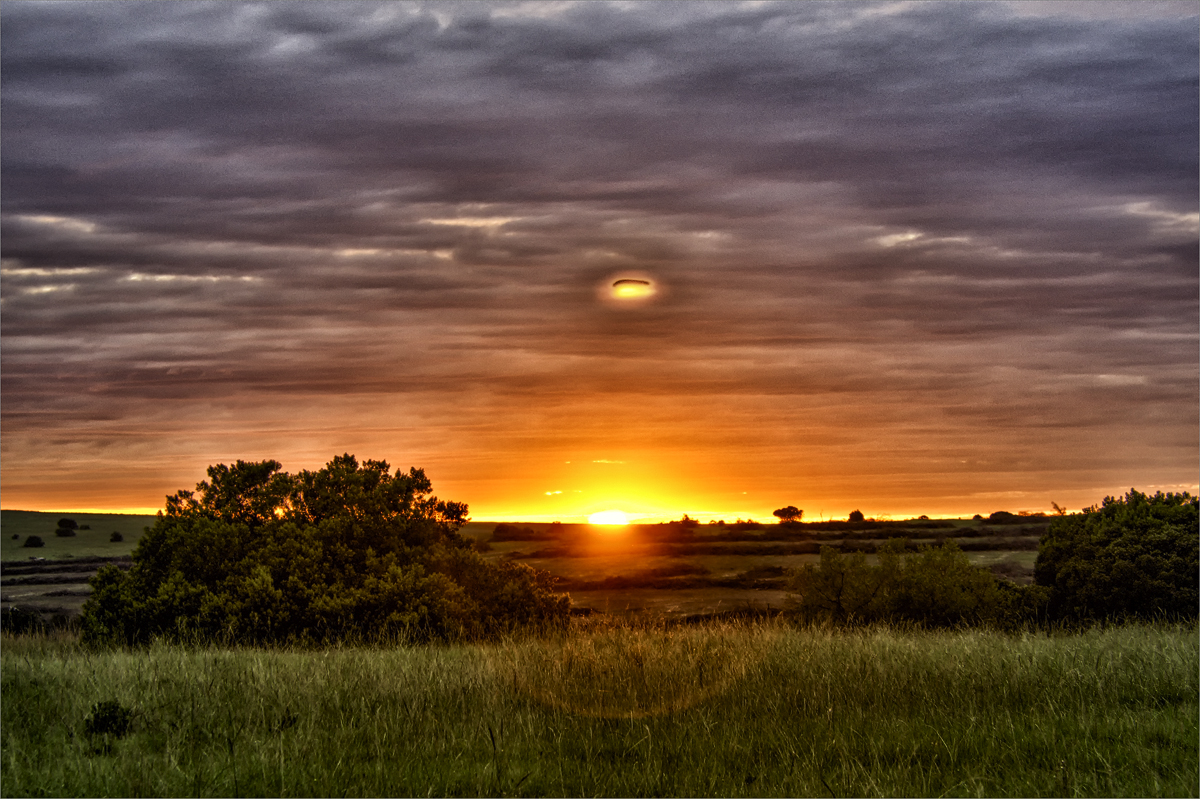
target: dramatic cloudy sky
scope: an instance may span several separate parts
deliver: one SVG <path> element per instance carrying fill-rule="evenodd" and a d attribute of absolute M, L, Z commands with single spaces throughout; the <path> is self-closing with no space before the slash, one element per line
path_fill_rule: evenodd
<path fill-rule="evenodd" d="M 907 3 L 9 3 L 2 7 L 2 503 L 7 509 L 159 508 L 166 493 L 195 484 L 210 463 L 275 457 L 289 470 L 315 467 L 344 452 L 427 469 L 440 496 L 470 503 L 474 518 L 568 519 L 610 507 L 648 516 L 761 517 L 788 503 L 816 516 L 946 514 L 1083 506 L 1130 488 L 1196 491 L 1198 475 L 1198 172 L 1198 3 Z M 649 279 L 658 291 L 649 301 L 616 301 L 605 292 L 620 277 Z"/>

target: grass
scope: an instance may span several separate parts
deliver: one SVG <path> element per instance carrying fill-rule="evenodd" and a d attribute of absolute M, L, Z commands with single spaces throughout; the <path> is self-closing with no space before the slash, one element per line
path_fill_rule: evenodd
<path fill-rule="evenodd" d="M 130 554 L 143 534 L 144 528 L 154 524 L 156 516 L 94 513 L 48 513 L 32 511 L 0 510 L 0 559 L 5 561 L 26 560 L 30 557 L 41 557 L 50 560 L 93 556 L 116 557 Z M 74 537 L 56 537 L 55 532 L 59 518 L 70 518 L 91 529 L 77 531 Z M 26 548 L 23 543 L 31 535 L 38 535 L 45 545 L 39 548 Z M 110 542 L 112 532 L 122 532 L 123 542 Z"/>
<path fill-rule="evenodd" d="M 1196 627 L 1118 627 L 1068 635 L 1007 635 L 979 631 L 936 633 L 874 629 L 852 632 L 790 627 L 781 623 L 630 627 L 585 623 L 562 635 L 481 645 L 330 649 L 310 652 L 156 646 L 140 651 L 87 652 L 68 636 L 4 638 L 0 658 L 0 784 L 5 795 L 693 795 L 697 796 L 936 795 L 1197 795 L 1199 652 Z M 97 716 L 112 699 L 133 713 L 129 735 L 98 732 Z"/>

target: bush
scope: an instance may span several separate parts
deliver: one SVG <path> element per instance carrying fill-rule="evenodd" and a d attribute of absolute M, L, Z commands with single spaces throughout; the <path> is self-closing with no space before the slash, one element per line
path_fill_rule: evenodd
<path fill-rule="evenodd" d="M 1200 596 L 1200 519 L 1198 500 L 1187 493 L 1147 495 L 1132 489 L 1122 498 L 1105 497 L 1102 506 L 1085 509 L 1082 514 L 1055 517 L 1040 544 L 1035 569 L 1036 582 L 1050 590 L 1050 613 L 1054 619 L 1081 621 L 1141 619 L 1197 619 Z"/>
<path fill-rule="evenodd" d="M 849 514 L 848 519 L 849 522 L 864 522 L 864 515 L 861 511 L 856 509 Z"/>
<path fill-rule="evenodd" d="M 44 547 L 44 542 L 40 536 L 31 535 L 26 538 L 23 547 L 35 548 Z"/>
<path fill-rule="evenodd" d="M 111 735 L 118 738 L 122 737 L 128 733 L 132 726 L 133 714 L 132 710 L 124 707 L 115 699 L 94 704 L 91 713 L 85 720 L 85 734 L 89 736 L 102 735 Z"/>
<path fill-rule="evenodd" d="M 907 541 L 893 539 L 879 546 L 879 564 L 869 564 L 861 551 L 846 555 L 831 547 L 822 547 L 819 565 L 807 565 L 793 574 L 790 584 L 789 610 L 804 620 L 850 624 L 878 622 L 907 624 L 930 628 L 980 625 L 1013 628 L 1041 619 L 1047 591 L 997 580 L 989 571 L 975 567 L 951 540 L 936 547 L 923 546 L 914 554 L 905 555 Z"/>
<path fill-rule="evenodd" d="M 550 537 L 549 534 L 540 533 L 529 526 L 523 527 L 514 524 L 504 523 L 499 523 L 494 529 L 492 536 L 492 540 L 499 542 L 507 541 L 538 540 Z"/>
<path fill-rule="evenodd" d="M 122 533 L 118 531 L 113 531 L 110 536 L 110 542 L 115 543 L 123 542 L 124 538 Z"/>
<path fill-rule="evenodd" d="M 13 534 L 11 537 L 12 540 L 19 540 L 20 536 L 19 534 Z"/>
<path fill-rule="evenodd" d="M 82 609 L 82 638 L 88 644 L 140 644 L 159 636 L 175 640 L 224 640 L 241 643 L 316 643 L 347 640 L 483 638 L 521 626 L 560 624 L 569 617 L 569 597 L 554 591 L 551 578 L 524 565 L 486 562 L 458 532 L 466 520 L 467 506 L 430 496 L 431 486 L 422 469 L 392 475 L 386 461 L 359 461 L 345 454 L 317 472 L 283 473 L 277 461 L 213 466 L 195 492 L 177 491 L 135 548 L 128 572 L 107 565 L 91 579 L 92 593 Z"/>
<path fill-rule="evenodd" d="M 64 528 L 60 527 L 55 531 L 55 535 L 59 537 L 75 537 L 77 534 L 75 529 L 69 528 Z"/>
<path fill-rule="evenodd" d="M 78 526 L 76 521 L 70 518 L 60 518 L 57 523 L 57 528 L 77 530 Z"/>

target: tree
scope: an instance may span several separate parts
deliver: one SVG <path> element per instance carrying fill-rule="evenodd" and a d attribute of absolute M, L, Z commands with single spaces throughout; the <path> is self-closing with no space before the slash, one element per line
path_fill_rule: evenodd
<path fill-rule="evenodd" d="M 790 505 L 773 511 L 773 515 L 779 518 L 784 523 L 800 521 L 804 511 L 794 506 Z"/>
<path fill-rule="evenodd" d="M 320 470 L 288 475 L 277 461 L 245 462 L 209 467 L 207 480 L 167 498 L 165 508 L 134 550 L 132 567 L 126 572 L 107 566 L 92 579 L 93 594 L 85 604 L 82 621 L 84 642 L 138 644 L 160 637 L 179 640 L 226 640 L 248 643 L 314 643 L 337 640 L 485 638 L 519 626 L 563 623 L 569 614 L 569 596 L 554 591 L 551 577 L 519 564 L 486 562 L 458 532 L 468 517 L 466 504 L 438 500 L 422 469 L 392 473 L 388 463 L 342 455 Z"/>
<path fill-rule="evenodd" d="M 853 522 L 864 522 L 864 517 L 863 513 L 859 510 L 854 510 L 849 514 L 848 521 Z"/>
<path fill-rule="evenodd" d="M 1050 614 L 1057 619 L 1083 621 L 1110 619 L 1196 619 L 1200 600 L 1200 527 L 1197 498 L 1185 492 L 1147 495 L 1132 489 L 1122 498 L 1105 497 L 1101 506 L 1086 508 L 1083 513 L 1056 517 L 1040 543 L 1034 572 L 1037 583 L 1050 589 Z"/>
<path fill-rule="evenodd" d="M 74 519 L 68 518 L 60 518 L 57 523 L 57 527 L 60 529 L 68 529 L 73 530 L 78 529 L 78 524 Z"/>

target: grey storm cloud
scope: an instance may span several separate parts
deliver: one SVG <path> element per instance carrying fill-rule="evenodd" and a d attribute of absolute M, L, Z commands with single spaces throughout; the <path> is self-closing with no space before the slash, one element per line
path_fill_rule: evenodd
<path fill-rule="evenodd" d="M 1194 439 L 1197 386 L 1198 15 L 1195 3 L 1109 6 L 1094 15 L 1045 3 L 829 3 L 697 4 L 9 2 L 0 29 L 4 429 L 9 441 L 64 421 L 122 419 L 153 401 L 214 404 L 248 393 L 306 394 L 434 392 L 452 413 L 490 413 L 535 391 L 550 397 L 620 390 L 704 397 L 841 394 L 938 407 L 954 424 L 1104 427 L 1139 420 Z M 658 303 L 624 314 L 595 302 L 599 282 L 627 271 L 652 274 L 671 290 Z"/>

